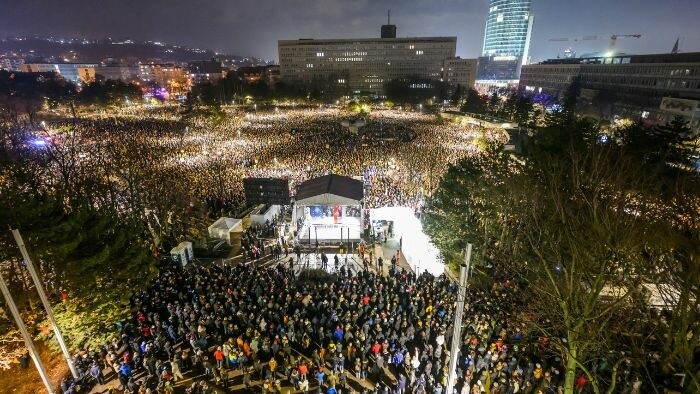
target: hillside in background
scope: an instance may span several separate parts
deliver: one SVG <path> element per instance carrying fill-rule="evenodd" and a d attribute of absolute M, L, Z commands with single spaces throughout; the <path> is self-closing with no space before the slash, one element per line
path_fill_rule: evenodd
<path fill-rule="evenodd" d="M 160 62 L 184 62 L 216 58 L 227 64 L 243 66 L 266 63 L 261 59 L 244 57 L 236 55 L 222 54 L 206 49 L 192 48 L 151 41 L 134 41 L 126 39 L 122 40 L 111 39 L 91 40 L 72 38 L 15 37 L 0 39 L 0 55 L 25 58 L 26 62 L 78 62 L 95 63 L 99 62 L 112 63 Z"/>

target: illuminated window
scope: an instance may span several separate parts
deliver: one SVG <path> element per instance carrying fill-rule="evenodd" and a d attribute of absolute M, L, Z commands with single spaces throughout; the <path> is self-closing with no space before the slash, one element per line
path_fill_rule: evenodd
<path fill-rule="evenodd" d="M 502 13 L 498 14 L 497 18 L 497 22 L 503 22 L 504 20 L 504 15 L 505 14 Z"/>
<path fill-rule="evenodd" d="M 308 68 L 312 68 L 315 66 L 312 64 L 307 64 L 306 67 Z"/>
<path fill-rule="evenodd" d="M 324 53 L 322 52 L 317 52 L 316 55 L 318 57 L 324 57 Z"/>
<path fill-rule="evenodd" d="M 345 79 L 338 79 L 338 83 L 340 84 L 344 84 L 345 83 Z"/>
<path fill-rule="evenodd" d="M 409 45 L 409 49 L 411 49 L 411 50 L 415 48 L 415 46 L 413 45 Z"/>
<path fill-rule="evenodd" d="M 423 53 L 423 50 L 417 50 L 416 53 L 416 55 L 423 55 L 424 51 Z"/>

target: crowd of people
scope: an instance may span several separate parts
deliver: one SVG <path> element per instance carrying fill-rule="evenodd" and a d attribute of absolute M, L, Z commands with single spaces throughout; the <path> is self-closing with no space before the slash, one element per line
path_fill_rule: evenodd
<path fill-rule="evenodd" d="M 121 326 L 121 337 L 98 351 L 84 353 L 80 364 L 91 378 L 101 383 L 103 370 L 114 371 L 122 389 L 136 393 L 158 390 L 169 392 L 184 375 L 203 376 L 188 387 L 188 393 L 197 394 L 242 384 L 245 388 L 279 393 L 283 384 L 305 393 L 310 390 L 438 393 L 445 391 L 452 311 L 456 288 L 447 278 L 391 270 L 388 277 L 366 270 L 354 273 L 342 268 L 333 279 L 325 282 L 308 282 L 295 277 L 292 270 L 281 266 L 256 270 L 253 263 L 236 267 L 192 266 L 186 272 L 174 267 L 164 268 L 151 287 L 134 295 L 132 306 L 140 311 Z M 59 148 L 77 149 L 83 173 L 116 184 L 119 192 L 132 193 L 131 182 L 146 191 L 145 201 L 189 205 L 203 201 L 211 214 L 240 211 L 245 205 L 242 180 L 246 177 L 279 177 L 288 179 L 292 190 L 305 180 L 329 173 L 365 178 L 365 208 L 408 206 L 419 212 L 425 196 L 431 194 L 449 165 L 476 151 L 472 141 L 480 132 L 474 128 L 456 126 L 422 113 L 374 110 L 356 135 L 340 123 L 358 116 L 337 108 L 276 109 L 252 113 L 230 108 L 224 121 L 197 117 L 183 121 L 174 109 L 160 109 L 147 121 L 142 113 L 107 115 L 48 125 L 47 132 Z M 526 340 L 518 318 L 513 285 L 505 283 L 472 295 L 458 364 L 460 393 L 519 393 L 554 392 L 562 369 L 558 361 L 547 359 L 536 345 Z M 246 231 L 244 238 L 253 259 L 267 247 L 260 240 L 269 227 Z M 56 132 L 68 128 L 72 133 Z"/>
<path fill-rule="evenodd" d="M 129 183 L 136 172 L 141 174 L 143 189 L 159 196 L 170 195 L 173 200 L 203 202 L 211 213 L 238 213 L 245 205 L 242 179 L 246 177 L 278 177 L 289 179 L 292 196 L 296 187 L 305 180 L 329 173 L 350 176 L 364 176 L 368 187 L 365 198 L 365 207 L 369 209 L 389 205 L 419 207 L 425 195 L 429 195 L 437 186 L 442 173 L 453 163 L 474 152 L 476 147 L 470 142 L 479 132 L 443 122 L 432 115 L 390 110 L 377 110 L 366 116 L 366 124 L 355 134 L 340 123 L 358 116 L 339 108 L 275 109 L 257 112 L 228 109 L 226 119 L 214 121 L 203 116 L 182 120 L 176 108 L 135 110 L 65 122 L 55 122 L 46 126 L 48 130 L 72 129 L 79 138 L 80 162 L 95 173 L 115 182 Z M 64 143 L 65 133 L 52 133 L 56 142 Z M 412 139 L 403 138 L 409 131 Z M 493 138 L 503 137 L 494 132 Z"/>
<path fill-rule="evenodd" d="M 247 390 L 251 392 L 307 392 L 442 393 L 446 390 L 454 306 L 458 287 L 445 276 L 420 275 L 393 268 L 387 276 L 366 268 L 358 273 L 342 269 L 336 275 L 317 280 L 298 278 L 283 263 L 275 267 L 195 265 L 183 269 L 175 266 L 164 267 L 150 287 L 132 296 L 134 315 L 122 325 L 121 336 L 104 348 L 83 357 L 109 370 L 106 379 L 117 377 L 125 392 L 172 392 L 174 385 L 185 377 L 197 377 L 187 385 L 187 393 L 210 393 L 214 390 Z M 532 338 L 518 313 L 523 307 L 516 284 L 504 281 L 482 288 L 472 287 L 468 293 L 457 365 L 456 392 L 477 394 L 556 393 L 563 379 L 563 368 L 559 359 L 548 355 L 546 338 Z"/>

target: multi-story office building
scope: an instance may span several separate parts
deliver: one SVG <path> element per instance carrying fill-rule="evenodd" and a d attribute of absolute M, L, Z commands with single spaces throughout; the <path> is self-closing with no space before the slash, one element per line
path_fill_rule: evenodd
<path fill-rule="evenodd" d="M 538 64 L 523 66 L 519 87 L 523 90 L 547 94 L 561 98 L 574 81 L 578 81 L 580 89 L 580 103 L 587 112 L 604 117 L 619 116 L 644 119 L 655 122 L 664 122 L 677 115 L 684 117 L 691 123 L 694 129 L 700 129 L 700 52 L 692 53 L 646 55 L 621 55 L 609 57 L 598 57 L 567 59 L 552 59 Z"/>
<path fill-rule="evenodd" d="M 281 40 L 277 43 L 280 65 L 280 76 L 283 82 L 309 84 L 316 82 L 333 83 L 342 88 L 347 88 L 354 95 L 383 95 L 384 84 L 393 79 L 413 76 L 423 79 L 441 80 L 444 60 L 456 57 L 456 37 L 430 37 L 396 38 L 394 25 L 385 25 L 382 29 L 382 38 L 344 39 L 315 39 Z"/>
<path fill-rule="evenodd" d="M 187 70 L 179 66 L 171 64 L 141 64 L 138 68 L 138 75 L 140 80 L 146 82 L 153 82 L 164 88 L 173 82 L 184 83 L 188 81 Z"/>
<path fill-rule="evenodd" d="M 69 81 L 79 85 L 83 83 L 83 80 L 79 71 L 80 69 L 93 68 L 97 66 L 96 64 L 74 63 L 29 63 L 21 65 L 20 70 L 24 72 L 41 73 L 54 72 Z"/>
<path fill-rule="evenodd" d="M 504 85 L 517 83 L 522 64 L 526 64 L 529 54 L 530 41 L 534 17 L 531 13 L 531 0 L 489 0 L 489 13 L 487 17 L 482 56 L 479 58 L 478 83 Z"/>
<path fill-rule="evenodd" d="M 189 91 L 191 84 L 187 74 L 187 70 L 182 67 L 171 64 L 143 64 L 138 66 L 138 78 L 147 86 L 154 86 L 161 90 L 158 94 L 161 94 L 164 89 L 171 98 L 184 96 Z"/>
<path fill-rule="evenodd" d="M 443 73 L 442 77 L 443 81 L 448 83 L 451 85 L 461 85 L 465 87 L 470 87 L 474 86 L 477 70 L 477 59 L 462 59 L 457 57 L 455 58 L 445 59 L 443 65 Z"/>

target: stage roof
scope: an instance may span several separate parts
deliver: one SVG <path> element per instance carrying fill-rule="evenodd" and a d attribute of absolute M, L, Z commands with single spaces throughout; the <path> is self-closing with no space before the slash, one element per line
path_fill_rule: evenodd
<path fill-rule="evenodd" d="M 363 182 L 349 177 L 341 176 L 332 174 L 309 180 L 303 183 L 298 188 L 296 199 L 296 204 L 301 205 L 360 205 L 364 195 L 363 188 Z"/>

